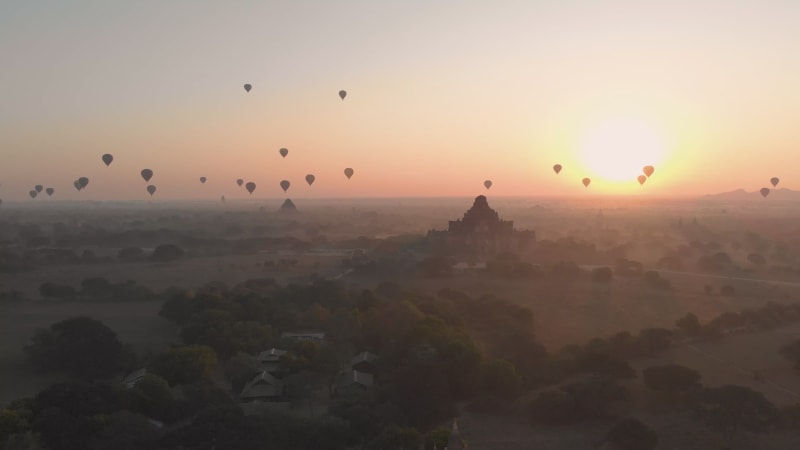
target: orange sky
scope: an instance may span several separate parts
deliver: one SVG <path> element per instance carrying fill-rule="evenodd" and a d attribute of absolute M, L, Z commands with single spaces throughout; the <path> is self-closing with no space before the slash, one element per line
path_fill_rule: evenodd
<path fill-rule="evenodd" d="M 800 93 L 800 2 L 760 1 L 583 2 L 530 2 L 411 1 L 273 2 L 152 1 L 120 4 L 99 1 L 33 2 L 13 0 L 0 4 L 0 177 L 0 199 L 24 199 L 35 184 L 55 187 L 58 199 L 141 199 L 147 196 L 139 170 L 153 168 L 158 198 L 232 198 L 248 196 L 234 183 L 238 177 L 258 184 L 254 197 L 284 197 L 279 180 L 291 180 L 288 197 L 463 196 L 484 192 L 483 180 L 492 179 L 491 195 L 704 194 L 740 188 L 757 191 L 772 176 L 782 177 L 781 187 L 800 188 Z M 640 188 L 633 172 L 623 183 L 610 180 L 621 154 L 657 165 L 655 175 Z M 648 146 L 626 139 L 637 132 L 623 128 L 600 140 L 607 123 L 642 123 L 664 152 L 656 159 Z M 91 179 L 86 191 L 76 192 L 71 182 L 82 175 Z M 115 162 L 106 169 L 99 156 L 114 153 Z M 349 182 L 341 171 L 351 166 L 356 173 Z M 588 190 L 579 183 L 584 175 L 594 179 Z M 317 176 L 314 186 L 304 184 L 308 172 Z M 550 167 L 562 163 L 564 171 L 557 177 Z M 339 88 L 349 91 L 345 102 L 338 99 Z M 288 158 L 278 156 L 280 146 L 290 149 Z M 255 86 L 245 93 L 244 82 Z"/>

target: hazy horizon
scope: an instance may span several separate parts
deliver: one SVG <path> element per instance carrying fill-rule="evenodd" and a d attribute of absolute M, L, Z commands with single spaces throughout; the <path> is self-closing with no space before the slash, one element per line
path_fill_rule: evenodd
<path fill-rule="evenodd" d="M 575 196 L 590 195 L 693 196 L 769 186 L 769 177 L 781 177 L 780 187 L 795 188 L 800 166 L 797 108 L 800 103 L 800 52 L 800 4 L 782 1 L 641 3 L 632 1 L 586 2 L 409 2 L 390 4 L 363 1 L 327 2 L 141 2 L 136 4 L 89 1 L 32 3 L 14 0 L 0 4 L 0 50 L 5 66 L 0 73 L 0 200 L 26 200 L 35 184 L 56 188 L 53 200 L 150 200 L 138 171 L 150 167 L 158 190 L 152 200 L 248 197 L 234 182 L 238 177 L 258 184 L 253 196 L 267 198 L 358 198 L 506 196 Z M 641 187 L 635 179 L 644 164 L 655 165 L 655 174 Z M 71 185 L 81 175 L 91 179 L 87 188 L 79 193 Z M 114 162 L 106 168 L 99 158 L 104 153 L 114 154 Z M 279 181 L 291 180 L 289 192 L 283 196 Z M 356 171 L 349 181 L 342 172 L 346 166 Z M 311 187 L 303 179 L 309 172 L 317 178 Z M 593 179 L 588 189 L 580 184 L 583 176 Z M 494 182 L 489 192 L 481 186 L 487 178 Z M 555 163 L 565 167 L 558 176 L 551 169 Z M 282 146 L 290 150 L 286 159 L 277 154 Z M 349 93 L 343 102 L 337 94 L 341 88 Z"/>

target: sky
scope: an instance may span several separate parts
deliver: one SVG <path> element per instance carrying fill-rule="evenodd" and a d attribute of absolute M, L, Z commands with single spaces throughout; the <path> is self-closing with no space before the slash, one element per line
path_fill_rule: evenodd
<path fill-rule="evenodd" d="M 57 190 L 52 199 L 147 199 L 141 168 L 153 169 L 158 199 L 250 198 L 234 181 L 239 178 L 258 184 L 252 198 L 465 196 L 486 193 L 483 180 L 493 180 L 489 196 L 591 195 L 690 195 L 766 187 L 771 176 L 781 177 L 780 187 L 800 189 L 800 40 L 800 2 L 791 0 L 661 1 L 471 1 L 467 0 L 341 1 L 76 0 L 2 0 L 0 12 L 0 200 L 23 200 L 36 183 Z M 645 163 L 655 165 L 654 175 L 641 186 L 636 179 Z M 80 193 L 71 184 L 82 175 L 91 181 Z M 107 168 L 99 157 L 111 152 L 115 161 Z M 292 183 L 287 194 L 278 185 L 284 178 Z M 317 178 L 311 187 L 303 179 L 309 172 Z M 349 181 L 342 172 L 347 166 L 355 171 Z M 281 146 L 290 149 L 286 159 L 278 154 Z M 585 176 L 593 180 L 587 189 L 580 183 Z M 343 102 L 337 94 L 342 88 L 349 93 Z M 552 168 L 555 163 L 564 167 L 557 176 Z"/>

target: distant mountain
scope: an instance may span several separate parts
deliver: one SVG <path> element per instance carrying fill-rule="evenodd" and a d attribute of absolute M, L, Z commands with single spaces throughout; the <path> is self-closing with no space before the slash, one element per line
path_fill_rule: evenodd
<path fill-rule="evenodd" d="M 706 198 L 722 200 L 745 200 L 753 198 L 762 198 L 761 194 L 759 190 L 749 192 L 743 189 L 737 189 L 737 190 L 703 196 Z M 770 188 L 770 193 L 766 199 L 795 200 L 800 201 L 800 191 L 797 191 L 786 188 L 772 188 L 768 186 L 764 186 Z"/>

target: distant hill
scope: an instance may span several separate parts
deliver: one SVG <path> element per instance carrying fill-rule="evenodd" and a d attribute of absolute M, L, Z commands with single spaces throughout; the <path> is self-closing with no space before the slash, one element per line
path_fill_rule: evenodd
<path fill-rule="evenodd" d="M 737 189 L 737 190 L 703 196 L 705 197 L 703 198 L 721 200 L 746 200 L 756 198 L 763 198 L 758 190 L 750 192 L 743 189 Z M 800 191 L 793 190 L 786 188 L 770 188 L 771 190 L 767 198 L 769 200 L 775 199 L 784 200 L 795 200 L 800 201 Z"/>

